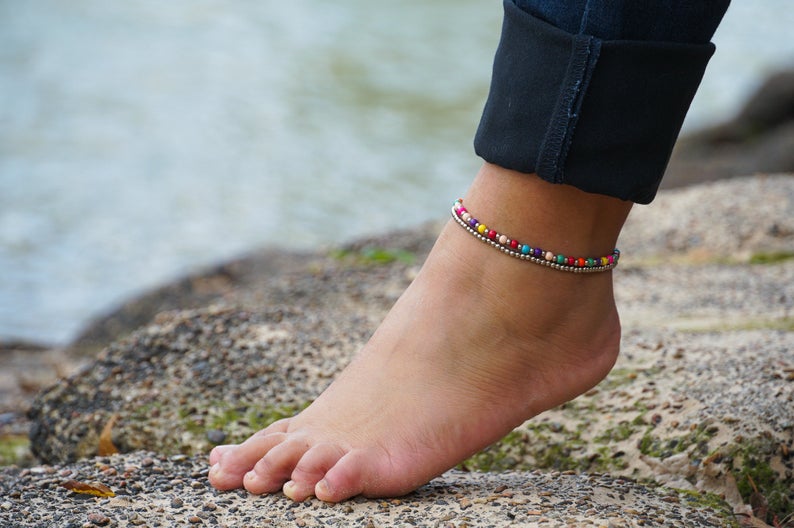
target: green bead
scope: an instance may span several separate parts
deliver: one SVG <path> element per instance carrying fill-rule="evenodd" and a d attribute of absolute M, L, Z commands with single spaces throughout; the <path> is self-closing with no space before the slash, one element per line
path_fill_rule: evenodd
<path fill-rule="evenodd" d="M 591 258 L 587 258 L 586 263 L 587 266 L 589 267 L 593 267 L 595 264 L 595 260 Z"/>
<path fill-rule="evenodd" d="M 556 263 L 560 264 L 564 264 L 566 260 L 566 258 L 564 255 L 560 254 L 559 253 L 556 257 Z"/>

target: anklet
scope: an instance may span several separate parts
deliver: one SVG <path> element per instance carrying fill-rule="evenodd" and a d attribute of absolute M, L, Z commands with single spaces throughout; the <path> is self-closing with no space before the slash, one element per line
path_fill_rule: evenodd
<path fill-rule="evenodd" d="M 610 255 L 599 257 L 571 257 L 527 245 L 489 228 L 471 215 L 463 205 L 463 199 L 458 199 L 454 204 L 451 211 L 454 219 L 471 234 L 480 240 L 493 246 L 512 257 L 549 267 L 557 270 L 578 273 L 584 273 L 608 271 L 617 266 L 620 255 L 620 251 L 616 248 Z"/>

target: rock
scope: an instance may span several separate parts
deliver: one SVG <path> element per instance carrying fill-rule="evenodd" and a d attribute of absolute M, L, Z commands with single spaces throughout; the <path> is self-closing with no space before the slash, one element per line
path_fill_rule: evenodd
<path fill-rule="evenodd" d="M 616 273 L 616 297 L 624 322 L 623 352 L 613 373 L 594 390 L 519 427 L 502 442 L 467 461 L 464 467 L 506 471 L 497 475 L 449 473 L 399 504 L 353 500 L 353 512 L 334 506 L 291 506 L 279 496 L 259 499 L 255 513 L 243 494 L 206 490 L 206 454 L 222 432 L 235 443 L 275 419 L 295 413 L 317 396 L 362 344 L 416 272 L 434 239 L 434 230 L 422 228 L 359 241 L 335 252 L 318 252 L 288 270 L 265 277 L 254 271 L 244 273 L 246 287 L 226 290 L 219 305 L 160 314 L 148 324 L 106 348 L 91 365 L 40 394 L 31 409 L 33 451 L 43 459 L 77 472 L 89 467 L 79 459 L 96 455 L 99 437 L 110 422 L 114 445 L 126 454 L 112 459 L 122 472 L 137 472 L 126 488 L 137 496 L 167 476 L 157 500 L 145 507 L 166 508 L 177 495 L 185 501 L 180 523 L 194 515 L 204 522 L 230 522 L 225 509 L 230 504 L 251 519 L 316 525 L 355 520 L 362 526 L 409 522 L 415 510 L 429 511 L 455 525 L 530 523 L 598 522 L 597 526 L 645 525 L 726 525 L 722 513 L 733 508 L 747 513 L 754 483 L 769 503 L 767 520 L 784 517 L 792 508 L 792 405 L 794 277 L 794 177 L 780 175 L 737 179 L 663 193 L 652 207 L 636 207 L 621 237 L 622 261 Z M 593 492 L 593 498 L 559 499 L 572 486 Z M 44 479 L 43 473 L 10 473 L 12 479 Z M 610 497 L 623 492 L 628 500 L 612 510 Z M 659 483 L 682 489 L 672 494 L 655 487 Z M 504 510 L 488 510 L 490 502 L 508 505 Z M 371 259 L 372 253 L 402 258 Z M 639 485 L 629 479 L 640 479 L 656 485 Z M 211 501 L 219 510 L 200 508 Z M 141 449 L 158 453 L 139 456 Z"/>
<path fill-rule="evenodd" d="M 212 489 L 203 477 L 202 486 L 195 488 L 181 483 L 164 490 L 160 473 L 151 473 L 151 467 L 160 467 L 169 475 L 200 470 L 206 463 L 202 456 L 177 463 L 155 454 L 133 453 L 75 463 L 68 467 L 90 480 L 99 479 L 116 492 L 116 497 L 100 501 L 86 500 L 61 488 L 45 477 L 12 468 L 0 468 L 0 496 L 9 497 L 11 490 L 23 491 L 21 495 L 3 500 L 10 506 L 0 510 L 0 526 L 61 526 L 66 520 L 106 519 L 111 526 L 205 524 L 219 526 L 440 526 L 499 527 L 503 526 L 598 527 L 609 526 L 708 527 L 733 525 L 733 515 L 725 504 L 714 498 L 706 499 L 695 494 L 645 486 L 629 479 L 608 476 L 549 473 L 537 471 L 482 474 L 451 471 L 397 501 L 370 500 L 358 498 L 339 504 L 327 504 L 312 498 L 298 505 L 280 494 L 257 496 L 238 491 L 222 492 Z M 117 475 L 106 477 L 97 471 L 96 461 L 117 468 Z M 155 465 L 146 468 L 140 463 L 142 455 L 155 458 Z M 185 507 L 170 508 L 175 501 Z M 216 508 L 203 508 L 211 502 Z M 124 470 L 136 466 L 136 471 Z"/>
<path fill-rule="evenodd" d="M 613 372 L 593 391 L 525 423 L 500 442 L 472 458 L 465 466 L 475 470 L 536 469 L 582 471 L 656 482 L 669 487 L 709 493 L 728 498 L 734 508 L 741 509 L 759 482 L 765 482 L 761 495 L 775 498 L 775 512 L 788 511 L 794 506 L 794 460 L 785 456 L 782 446 L 794 446 L 794 385 L 785 378 L 786 369 L 794 368 L 794 332 L 775 330 L 737 330 L 682 332 L 645 329 L 629 330 L 623 341 L 623 352 Z M 794 265 L 788 267 L 794 278 Z"/>
<path fill-rule="evenodd" d="M 145 293 L 90 321 L 70 345 L 69 352 L 76 356 L 91 357 L 113 341 L 126 336 L 134 330 L 151 322 L 155 315 L 163 311 L 201 307 L 211 303 L 216 304 L 236 287 L 244 286 L 257 278 L 281 274 L 288 270 L 306 263 L 306 256 L 296 252 L 269 250 L 264 250 L 245 257 L 201 271 Z"/>
<path fill-rule="evenodd" d="M 758 173 L 794 173 L 794 68 L 771 75 L 761 86 L 734 118 L 724 123 L 680 138 L 673 153 L 662 184 L 664 189 Z"/>
<path fill-rule="evenodd" d="M 634 207 L 620 238 L 619 246 L 623 252 L 621 265 L 637 263 L 640 258 L 664 270 L 668 263 L 685 260 L 692 264 L 721 262 L 728 263 L 763 261 L 764 257 L 783 256 L 794 253 L 794 180 L 790 174 L 782 175 L 762 175 L 708 183 L 689 188 L 669 190 L 661 193 L 651 205 Z"/>
<path fill-rule="evenodd" d="M 114 445 L 122 451 L 151 450 L 172 454 L 187 450 L 192 453 L 206 452 L 215 444 L 208 440 L 207 431 L 222 427 L 231 442 L 240 441 L 256 430 L 277 419 L 292 415 L 316 397 L 365 340 L 374 323 L 363 317 L 309 313 L 284 307 L 271 309 L 259 314 L 227 309 L 214 309 L 164 314 L 153 324 L 105 350 L 92 367 L 41 394 L 30 410 L 32 451 L 43 460 L 65 462 L 97 454 L 99 434 L 114 414 L 120 416 L 113 428 Z M 196 372 L 193 367 L 199 361 L 206 361 L 206 368 Z"/>
<path fill-rule="evenodd" d="M 29 451 L 27 438 L 30 424 L 26 417 L 27 412 L 35 394 L 56 382 L 58 378 L 71 373 L 87 361 L 73 357 L 61 350 L 31 343 L 3 341 L 0 344 L 0 448 L 0 465 L 11 464 L 29 465 L 36 462 Z"/>
<path fill-rule="evenodd" d="M 100 513 L 90 513 L 88 516 L 88 521 L 92 524 L 98 526 L 104 526 L 110 524 L 110 518 L 107 516 Z"/>
<path fill-rule="evenodd" d="M 225 432 L 217 429 L 210 429 L 207 433 L 207 439 L 210 443 L 214 445 L 218 445 L 222 444 L 225 440 L 227 436 Z"/>

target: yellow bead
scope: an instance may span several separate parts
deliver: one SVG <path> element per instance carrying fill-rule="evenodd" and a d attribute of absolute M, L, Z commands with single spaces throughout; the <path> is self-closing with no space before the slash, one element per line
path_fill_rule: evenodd
<path fill-rule="evenodd" d="M 600 261 L 602 266 L 606 266 L 608 263 L 608 258 L 606 257 L 601 257 Z"/>
<path fill-rule="evenodd" d="M 483 224 L 480 224 L 477 229 L 477 230 L 480 234 L 484 234 L 486 232 L 487 228 L 487 226 Z"/>

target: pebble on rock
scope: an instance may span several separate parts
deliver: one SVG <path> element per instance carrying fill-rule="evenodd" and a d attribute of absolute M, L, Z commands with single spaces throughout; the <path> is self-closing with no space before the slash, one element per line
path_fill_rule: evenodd
<path fill-rule="evenodd" d="M 226 440 L 227 434 L 223 431 L 216 429 L 210 429 L 206 434 L 208 441 L 215 445 L 220 445 Z"/>

